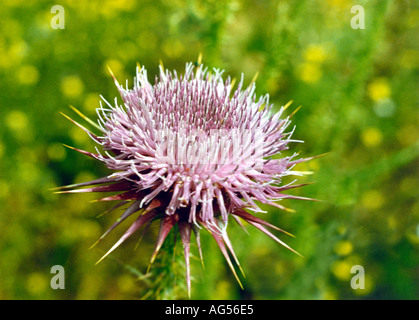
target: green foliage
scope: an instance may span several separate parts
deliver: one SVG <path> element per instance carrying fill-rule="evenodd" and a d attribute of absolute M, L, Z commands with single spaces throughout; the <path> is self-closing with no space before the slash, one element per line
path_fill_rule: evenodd
<path fill-rule="evenodd" d="M 70 103 L 94 119 L 100 93 L 111 102 L 118 93 L 107 70 L 109 65 L 119 82 L 131 85 L 137 63 L 145 65 L 152 81 L 161 59 L 166 67 L 182 71 L 187 61 L 196 61 L 201 52 L 205 65 L 225 69 L 227 74 L 240 79 L 242 71 L 247 84 L 258 71 L 257 90 L 259 94 L 269 93 L 277 109 L 291 100 L 295 101 L 286 112 L 302 107 L 292 118 L 297 128 L 293 136 L 306 142 L 292 147 L 304 157 L 330 153 L 297 168 L 303 171 L 314 171 L 313 175 L 300 178 L 301 182 L 317 182 L 292 193 L 322 200 L 318 202 L 284 201 L 295 213 L 266 207 L 266 219 L 297 236 L 279 236 L 305 257 L 298 257 L 247 225 L 248 235 L 232 221 L 229 226 L 231 239 L 247 277 L 242 279 L 246 291 L 241 291 L 213 240 L 202 231 L 202 242 L 205 270 L 201 265 L 196 245 L 192 245 L 192 299 L 417 299 L 419 254 L 418 156 L 419 152 L 418 101 L 419 52 L 418 47 L 419 7 L 416 1 L 363 0 L 207 1 L 132 1 L 60 1 L 65 10 L 65 30 L 51 29 L 51 1 L 4 1 L 0 1 L 0 236 L 0 299 L 115 299 L 164 298 L 175 294 L 166 290 L 180 290 L 185 284 L 169 277 L 158 295 L 146 295 L 167 269 L 164 260 L 175 264 L 174 276 L 182 278 L 184 266 L 176 262 L 182 255 L 181 243 L 177 243 L 175 257 L 163 247 L 161 257 L 146 274 L 159 226 L 152 225 L 138 246 L 135 236 L 99 265 L 94 264 L 120 235 L 129 222 L 116 229 L 93 249 L 88 249 L 118 216 L 116 212 L 97 218 L 98 214 L 109 208 L 109 204 L 91 203 L 95 195 L 55 195 L 49 188 L 102 176 L 107 173 L 105 168 L 75 152 L 65 148 L 62 143 L 93 152 L 94 144 L 85 134 L 60 115 L 60 111 L 71 115 Z M 52 290 L 50 268 L 58 264 L 65 267 L 66 290 Z M 352 265 L 364 265 L 366 289 L 355 290 L 350 287 Z M 357 3 L 365 7 L 365 29 L 351 29 L 351 7 Z"/>

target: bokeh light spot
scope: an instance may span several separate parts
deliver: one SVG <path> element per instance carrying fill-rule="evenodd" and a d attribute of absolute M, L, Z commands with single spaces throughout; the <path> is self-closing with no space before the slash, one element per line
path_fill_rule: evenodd
<path fill-rule="evenodd" d="M 17 110 L 12 110 L 14 111 L 9 112 L 6 117 L 6 125 L 12 130 L 17 131 L 22 130 L 27 127 L 28 123 L 28 119 L 25 113 L 21 111 Z"/>
<path fill-rule="evenodd" d="M 380 101 L 378 100 L 389 98 L 391 95 L 391 89 L 387 79 L 385 78 L 378 78 L 374 80 L 369 84 L 367 89 L 369 97 L 374 101 Z"/>
<path fill-rule="evenodd" d="M 100 95 L 97 93 L 88 93 L 86 97 L 83 105 L 85 110 L 88 112 L 93 114 L 98 107 L 100 107 Z"/>
<path fill-rule="evenodd" d="M 83 93 L 84 87 L 84 85 L 82 81 L 78 76 L 74 75 L 70 75 L 63 78 L 61 82 L 61 86 L 60 87 L 63 94 L 67 97 L 71 98 L 75 98 L 79 96 Z"/>
<path fill-rule="evenodd" d="M 18 82 L 25 85 L 30 85 L 35 84 L 38 82 L 39 78 L 39 72 L 37 68 L 35 66 L 31 65 L 24 65 L 20 67 L 19 68 L 16 73 Z"/>
<path fill-rule="evenodd" d="M 361 137 L 363 144 L 367 147 L 375 147 L 381 144 L 382 140 L 382 135 L 381 131 L 377 128 L 373 127 L 370 127 L 362 131 Z"/>
<path fill-rule="evenodd" d="M 311 83 L 312 84 L 318 82 L 322 75 L 322 72 L 318 64 L 312 63 L 302 63 L 298 68 L 298 77 L 303 81 L 307 83 Z"/>
<path fill-rule="evenodd" d="M 53 161 L 59 161 L 63 160 L 66 156 L 66 152 L 65 148 L 62 144 L 58 143 L 53 143 L 49 145 L 48 144 L 47 151 L 48 157 Z"/>
<path fill-rule="evenodd" d="M 316 44 L 310 44 L 312 45 L 308 46 L 304 52 L 304 57 L 306 61 L 316 63 L 322 63 L 326 58 L 327 57 L 325 49 L 322 45 Z"/>
<path fill-rule="evenodd" d="M 368 191 L 367 191 L 362 195 L 361 202 L 364 208 L 371 209 L 371 210 L 378 209 L 382 207 L 385 201 L 383 196 L 382 193 L 376 190 L 370 190 Z"/>
<path fill-rule="evenodd" d="M 335 277 L 340 280 L 344 281 L 348 281 L 351 277 L 352 276 L 351 272 L 350 272 L 353 265 L 347 261 L 346 260 L 340 261 L 340 260 L 334 262 L 331 267 L 331 270 Z"/>
<path fill-rule="evenodd" d="M 335 246 L 335 251 L 338 255 L 345 256 L 351 254 L 353 250 L 353 246 L 351 242 L 349 241 L 339 241 Z"/>
<path fill-rule="evenodd" d="M 38 294 L 42 292 L 46 289 L 48 284 L 48 280 L 44 274 L 38 272 L 34 272 L 29 275 L 26 282 L 26 287 L 28 291 L 32 294 Z"/>

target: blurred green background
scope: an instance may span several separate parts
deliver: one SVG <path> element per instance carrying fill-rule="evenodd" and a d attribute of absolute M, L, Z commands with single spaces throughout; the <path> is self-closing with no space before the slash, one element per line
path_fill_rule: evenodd
<path fill-rule="evenodd" d="M 198 258 L 196 245 L 192 245 L 193 299 L 419 299 L 419 231 L 418 176 L 419 132 L 418 128 L 419 6 L 417 1 L 356 0 L 240 1 L 133 1 L 34 1 L 1 0 L 0 8 L 0 299 L 138 299 L 148 292 L 147 283 L 137 279 L 136 271 L 145 273 L 153 248 L 157 229 L 152 227 L 135 251 L 138 236 L 133 237 L 100 264 L 94 264 L 129 225 L 125 223 L 94 249 L 88 249 L 121 213 L 117 212 L 98 218 L 98 214 L 110 207 L 110 203 L 90 203 L 95 195 L 56 195 L 49 188 L 102 176 L 109 173 L 100 163 L 65 148 L 62 143 L 92 151 L 95 145 L 83 132 L 60 115 L 60 111 L 78 118 L 68 106 L 73 105 L 94 119 L 100 93 L 111 102 L 118 95 L 106 66 L 110 67 L 119 81 L 132 84 L 137 62 L 148 69 L 149 79 L 153 81 L 161 58 L 166 68 L 183 71 L 185 62 L 196 61 L 201 51 L 206 65 L 227 70 L 224 74 L 239 78 L 243 72 L 247 84 L 258 71 L 257 94 L 269 93 L 277 109 L 290 100 L 294 101 L 288 112 L 302 104 L 302 109 L 293 116 L 294 137 L 306 141 L 291 147 L 305 157 L 331 152 L 298 168 L 315 174 L 301 178 L 301 182 L 317 182 L 291 193 L 323 200 L 319 202 L 286 201 L 295 213 L 281 212 L 273 208 L 263 218 L 292 233 L 297 237 L 279 236 L 305 257 L 298 257 L 248 225 L 249 236 L 233 223 L 229 225 L 231 239 L 246 275 L 244 292 L 240 290 L 212 238 L 203 232 L 204 272 Z M 65 10 L 65 30 L 51 29 L 51 7 L 59 3 Z M 51 290 L 52 265 L 62 265 L 65 269 L 65 290 Z M 365 8 L 365 29 L 351 29 L 351 7 L 358 4 Z M 365 270 L 365 289 L 353 290 L 350 285 L 353 265 L 362 265 Z"/>

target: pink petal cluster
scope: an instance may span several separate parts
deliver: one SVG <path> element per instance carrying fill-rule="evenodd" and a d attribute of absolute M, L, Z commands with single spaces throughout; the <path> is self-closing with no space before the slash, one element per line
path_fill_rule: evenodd
<path fill-rule="evenodd" d="M 274 156 L 287 149 L 290 142 L 300 142 L 290 139 L 293 131 L 285 132 L 290 123 L 289 118 L 282 119 L 283 106 L 278 113 L 272 113 L 273 105 L 269 103 L 269 95 L 256 98 L 254 81 L 248 88 L 243 88 L 243 76 L 236 89 L 230 78 L 223 79 L 221 70 L 215 69 L 210 71 L 202 65 L 188 63 L 184 74 L 180 75 L 160 68 L 160 74 L 152 85 L 148 80 L 146 68 L 138 69 L 133 88 L 123 87 L 114 79 L 123 101 L 122 105 L 115 99 L 114 106 L 104 99 L 104 104 L 97 110 L 99 119 L 97 127 L 102 134 L 96 135 L 77 123 L 84 130 L 103 148 L 95 153 L 75 149 L 102 162 L 114 173 L 106 177 L 94 181 L 63 187 L 69 189 L 61 192 L 118 192 L 100 201 L 120 200 L 115 208 L 130 203 L 116 223 L 103 235 L 101 239 L 130 215 L 139 212 L 139 216 L 116 244 L 108 251 L 107 255 L 141 227 L 159 218 L 161 225 L 152 262 L 169 233 L 176 224 L 179 229 L 186 261 L 188 290 L 190 290 L 190 272 L 189 263 L 191 230 L 195 232 L 200 253 L 199 231 L 203 226 L 214 237 L 237 279 L 228 250 L 239 265 L 226 231 L 230 215 L 239 223 L 243 219 L 291 250 L 293 250 L 264 227 L 282 230 L 245 211 L 262 212 L 257 202 L 287 209 L 276 202 L 286 198 L 307 199 L 286 194 L 286 190 L 301 186 L 293 184 L 281 185 L 281 179 L 286 175 L 302 175 L 292 170 L 294 164 L 311 159 L 294 159 L 296 155 L 280 158 Z M 87 186 L 91 188 L 74 189 Z"/>

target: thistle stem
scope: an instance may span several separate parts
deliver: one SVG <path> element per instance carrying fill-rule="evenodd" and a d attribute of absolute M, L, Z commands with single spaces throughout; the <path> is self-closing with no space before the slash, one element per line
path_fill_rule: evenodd
<path fill-rule="evenodd" d="M 184 263 L 182 251 L 177 248 L 176 238 L 178 237 L 178 227 L 175 226 L 164 242 L 153 264 L 149 266 L 153 281 L 150 290 L 146 295 L 148 299 L 159 300 L 178 300 L 187 298 L 187 291 L 185 269 L 185 263 Z"/>

